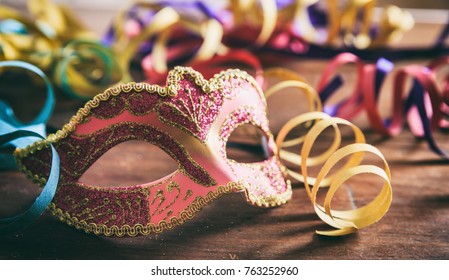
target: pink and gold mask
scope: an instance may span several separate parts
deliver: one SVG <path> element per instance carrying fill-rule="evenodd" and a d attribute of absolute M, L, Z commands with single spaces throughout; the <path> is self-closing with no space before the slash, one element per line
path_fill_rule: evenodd
<path fill-rule="evenodd" d="M 242 192 L 248 203 L 261 207 L 270 207 L 282 204 L 291 199 L 291 185 L 285 178 L 285 171 L 278 158 L 278 152 L 268 125 L 264 95 L 255 80 L 243 71 L 229 70 L 221 72 L 208 81 L 200 74 L 190 68 L 178 67 L 169 73 L 166 87 L 141 83 L 124 84 L 107 90 L 90 101 L 59 131 L 45 139 L 15 153 L 21 169 L 36 181 L 42 183 L 48 175 L 51 154 L 49 142 L 54 146 L 60 156 L 61 164 L 61 173 L 57 191 L 50 208 L 53 214 L 70 225 L 97 234 L 122 236 L 127 235 L 149 234 L 173 228 L 191 218 L 208 203 L 225 193 Z M 172 157 L 178 163 L 178 169 L 171 174 L 156 181 L 140 185 L 121 187 L 102 187 L 81 183 L 79 179 L 93 163 L 112 147 L 129 140 L 141 140 L 156 145 Z M 233 130 L 242 124 L 251 124 L 259 128 L 264 133 L 270 155 L 267 160 L 254 163 L 239 163 L 227 158 L 226 143 Z"/>

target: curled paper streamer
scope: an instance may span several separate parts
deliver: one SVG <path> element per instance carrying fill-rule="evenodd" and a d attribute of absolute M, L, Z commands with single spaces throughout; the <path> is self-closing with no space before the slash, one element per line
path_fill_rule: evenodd
<path fill-rule="evenodd" d="M 241 49 L 230 49 L 223 44 L 224 26 L 207 10 L 200 13 L 206 19 L 199 21 L 195 18 L 189 17 L 182 13 L 181 7 L 188 6 L 187 3 L 170 6 L 161 6 L 138 2 L 132 8 L 120 12 L 104 41 L 111 46 L 115 53 L 120 54 L 119 63 L 124 72 L 123 82 L 132 80 L 128 70 L 133 60 L 138 60 L 145 75 L 147 82 L 162 85 L 165 81 L 169 68 L 181 64 L 188 66 L 200 71 L 208 78 L 221 70 L 227 69 L 229 64 L 237 65 L 241 67 L 248 67 L 255 72 L 255 76 L 260 77 L 261 67 L 259 60 L 247 50 Z M 130 28 L 125 28 L 129 22 L 134 22 Z M 196 3 L 196 6 L 205 8 L 202 4 Z"/>
<path fill-rule="evenodd" d="M 381 152 L 376 148 L 366 143 L 361 130 L 349 122 L 339 118 L 333 118 L 324 113 L 318 112 L 311 112 L 294 118 L 285 124 L 276 138 L 276 142 L 279 147 L 283 147 L 283 142 L 288 133 L 297 126 L 309 121 L 317 121 L 305 136 L 300 157 L 284 152 L 281 148 L 280 155 L 281 159 L 300 166 L 301 174 L 290 169 L 288 172 L 290 176 L 303 182 L 316 213 L 323 221 L 338 229 L 330 231 L 316 231 L 322 235 L 337 236 L 347 234 L 368 226 L 380 220 L 387 212 L 392 200 L 391 174 L 387 163 Z M 346 181 L 352 177 L 364 173 L 377 174 L 384 182 L 382 189 L 376 198 L 367 205 L 356 209 L 346 210 L 331 210 L 331 204 L 332 198 L 338 189 Z M 335 138 L 330 149 L 320 156 L 311 158 L 309 157 L 315 141 L 325 128 L 332 126 L 336 130 Z M 337 125 L 346 125 L 352 128 L 356 136 L 356 143 L 345 146 L 337 149 L 341 135 Z M 383 161 L 383 168 L 368 164 L 361 164 L 364 153 L 372 153 Z M 329 187 L 323 206 L 317 202 L 317 193 L 321 187 Z M 322 164 L 322 168 L 316 178 L 308 176 L 307 170 L 309 166 Z M 340 161 L 349 156 L 348 162 L 332 175 L 328 176 L 329 171 Z"/>
<path fill-rule="evenodd" d="M 394 136 L 400 134 L 406 122 L 413 135 L 420 138 L 424 138 L 428 143 L 430 149 L 444 159 L 449 159 L 448 153 L 438 146 L 432 132 L 439 128 L 447 128 L 445 117 L 448 111 L 448 91 L 447 87 L 449 76 L 445 76 L 442 82 L 438 82 L 436 78 L 437 71 L 449 62 L 448 57 L 443 57 L 430 62 L 428 67 L 421 65 L 414 64 L 401 67 L 394 73 L 392 91 L 389 95 L 391 97 L 392 111 L 387 119 L 383 119 L 379 110 L 379 102 L 382 86 L 386 76 L 393 71 L 393 63 L 381 58 L 374 64 L 366 64 L 358 57 L 349 53 L 343 53 L 334 58 L 325 68 L 317 87 L 320 97 L 324 104 L 336 91 L 343 82 L 338 74 L 331 80 L 333 73 L 337 73 L 339 67 L 345 64 L 352 63 L 356 65 L 356 80 L 353 91 L 348 98 L 336 104 L 324 106 L 324 111 L 339 117 L 350 120 L 356 117 L 362 112 L 366 112 L 372 129 L 379 134 L 387 136 Z M 412 85 L 408 91 L 406 87 L 408 79 L 412 81 Z"/>
<path fill-rule="evenodd" d="M 255 25 L 256 30 L 260 27 L 259 33 L 254 41 L 254 44 L 259 46 L 263 45 L 267 42 L 274 31 L 276 26 L 277 20 L 277 8 L 276 1 L 272 0 L 249 1 L 239 0 L 234 1 L 230 1 L 230 5 L 229 9 L 233 15 L 233 24 L 234 28 L 238 28 L 239 25 L 244 25 L 248 23 L 248 21 L 250 25 Z"/>
<path fill-rule="evenodd" d="M 34 16 L 33 20 L 29 19 L 11 8 L 0 6 L 0 60 L 18 60 L 31 63 L 45 72 L 52 78 L 53 83 L 61 88 L 63 92 L 74 98 L 86 100 L 121 80 L 123 74 L 113 53 L 106 47 L 100 44 L 90 30 L 86 29 L 71 11 L 66 7 L 54 4 L 47 0 L 29 1 L 29 12 Z"/>
<path fill-rule="evenodd" d="M 54 96 L 52 84 L 44 73 L 37 67 L 25 62 L 19 61 L 0 61 L 0 68 L 10 67 L 17 68 L 29 71 L 35 74 L 44 81 L 46 88 L 46 100 L 39 114 L 31 121 L 27 123 L 23 123 L 17 119 L 11 107 L 0 99 L 0 149 L 10 145 L 15 148 L 23 148 L 37 141 L 45 139 L 46 135 L 46 124 L 52 113 L 54 105 Z M 40 181 L 44 188 L 29 208 L 21 213 L 12 217 L 0 218 L 0 233 L 13 233 L 24 229 L 40 217 L 52 200 L 55 194 L 59 180 L 60 162 L 59 156 L 53 146 L 50 144 L 52 153 L 50 173 L 47 179 Z M 0 153 L 0 169 L 12 169 L 16 168 L 15 157 L 10 154 L 6 154 Z"/>
<path fill-rule="evenodd" d="M 41 182 L 44 186 L 41 192 L 30 207 L 28 209 L 21 213 L 12 217 L 0 218 L 0 233 L 13 233 L 22 230 L 28 226 L 41 216 L 51 202 L 56 192 L 59 179 L 60 165 L 60 160 L 58 154 L 52 145 L 51 146 L 52 155 L 50 172 L 48 178 Z M 46 139 L 39 134 L 31 131 L 11 129 L 0 119 L 0 147 L 14 140 L 26 139 L 29 143 L 31 139 Z"/>
<path fill-rule="evenodd" d="M 40 112 L 32 121 L 25 123 L 21 122 L 15 115 L 13 110 L 8 104 L 1 100 L 0 101 L 0 121 L 1 125 L 0 130 L 0 134 L 10 133 L 19 130 L 30 131 L 42 137 L 46 137 L 46 124 L 53 111 L 55 101 L 53 88 L 51 82 L 43 72 L 38 68 L 28 63 L 20 61 L 0 61 L 0 68 L 8 68 L 6 67 L 22 69 L 35 74 L 44 81 L 46 88 L 46 100 Z M 0 169 L 16 169 L 15 159 L 12 155 L 0 154 Z M 10 146 L 23 148 L 34 142 L 34 138 L 24 137 L 20 137 L 16 140 L 6 141 Z"/>
<path fill-rule="evenodd" d="M 51 38 L 64 42 L 76 39 L 86 39 L 88 38 L 95 39 L 95 35 L 92 31 L 85 27 L 83 23 L 74 15 L 69 7 L 62 5 L 55 4 L 50 0 L 33 0 L 27 2 L 29 11 L 35 18 L 37 26 L 47 34 Z"/>
<path fill-rule="evenodd" d="M 435 45 L 427 48 L 415 48 L 397 49 L 388 47 L 402 38 L 403 34 L 411 30 L 414 24 L 413 18 L 409 12 L 394 6 L 384 8 L 380 19 L 375 21 L 373 16 L 376 0 L 355 0 L 347 1 L 341 6 L 338 1 L 296 0 L 287 1 L 263 0 L 242 1 L 238 0 L 231 0 L 223 2 L 200 2 L 160 1 L 150 2 L 138 1 L 130 9 L 119 14 L 113 24 L 104 41 L 110 44 L 123 46 L 126 41 L 135 44 L 132 39 L 139 38 L 139 47 L 135 48 L 131 53 L 145 55 L 152 51 L 154 42 L 160 40 L 168 40 L 171 49 L 186 49 L 195 47 L 188 59 L 193 56 L 205 58 L 196 53 L 204 47 L 198 47 L 198 37 L 205 41 L 204 46 L 210 46 L 208 54 L 223 54 L 227 48 L 247 48 L 254 52 L 263 60 L 269 61 L 276 54 L 298 57 L 322 57 L 329 58 L 345 51 L 351 51 L 362 57 L 374 59 L 382 55 L 390 58 L 401 59 L 413 57 L 423 57 L 448 54 L 449 50 L 444 45 L 444 41 L 449 33 L 447 26 L 441 33 Z M 214 32 L 199 32 L 198 29 L 205 31 L 210 24 L 221 27 L 214 27 Z M 139 13 L 138 10 L 146 8 L 146 13 Z M 160 16 L 167 13 L 168 8 L 171 15 Z M 151 36 L 146 32 L 153 29 Z M 156 65 L 159 72 L 163 69 Z M 159 55 L 151 59 L 158 60 Z M 125 61 L 131 61 L 129 56 Z M 158 31 L 153 30 L 158 26 Z"/>
<path fill-rule="evenodd" d="M 88 100 L 103 90 L 117 83 L 122 80 L 123 72 L 118 62 L 114 57 L 113 53 L 110 49 L 92 41 L 80 40 L 72 40 L 60 50 L 61 57 L 53 69 L 53 81 L 62 88 L 63 92 L 72 97 L 83 100 Z"/>
<path fill-rule="evenodd" d="M 316 231 L 321 235 L 336 236 L 348 234 L 377 222 L 385 215 L 391 205 L 392 197 L 391 175 L 389 167 L 382 153 L 376 148 L 365 143 L 365 138 L 362 132 L 358 127 L 346 120 L 330 116 L 323 112 L 313 111 L 296 116 L 286 122 L 279 132 L 276 138 L 276 144 L 280 150 L 279 155 L 282 161 L 290 163 L 293 167 L 288 168 L 288 173 L 291 178 L 304 183 L 306 190 L 317 214 L 325 223 L 337 229 L 329 231 Z M 332 210 L 331 205 L 332 198 L 338 189 L 351 177 L 367 173 L 376 175 L 384 181 L 381 191 L 371 202 L 361 208 L 346 210 Z M 305 91 L 310 109 L 314 106 L 322 107 L 315 91 L 307 84 L 303 78 L 294 73 L 284 70 L 268 70 L 268 74 L 273 75 L 274 72 L 278 77 L 284 76 L 286 80 L 274 85 L 266 91 L 268 99 L 287 86 L 294 86 Z M 328 127 L 334 128 L 334 138 L 329 148 L 320 155 L 312 157 L 310 155 L 316 140 Z M 355 137 L 355 143 L 340 147 L 342 134 L 339 128 L 340 125 L 348 126 L 353 130 Z M 365 153 L 372 153 L 383 162 L 383 168 L 370 164 L 362 164 Z M 286 140 L 287 136 L 297 127 L 304 125 L 309 129 L 305 136 Z M 323 206 L 317 202 L 317 192 L 324 187 L 328 187 Z M 316 178 L 308 175 L 308 168 L 312 166 L 322 166 Z M 348 159 L 346 163 L 331 175 L 329 173 L 333 167 L 346 158 Z M 301 147 L 301 154 L 293 153 L 285 148 Z M 296 171 L 298 168 L 301 172 Z"/>
<path fill-rule="evenodd" d="M 51 67 L 52 59 L 52 50 L 57 49 L 60 45 L 60 43 L 50 38 L 30 20 L 25 17 L 17 11 L 13 9 L 4 6 L 0 6 L 0 22 L 1 26 L 0 31 L 0 43 L 1 47 L 0 58 L 2 60 L 19 60 L 28 62 L 46 71 Z"/>

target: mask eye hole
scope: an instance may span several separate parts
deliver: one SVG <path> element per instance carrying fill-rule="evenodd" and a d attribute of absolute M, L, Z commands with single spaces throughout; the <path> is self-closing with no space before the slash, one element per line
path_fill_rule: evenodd
<path fill-rule="evenodd" d="M 160 148 L 147 142 L 136 140 L 132 140 L 116 145 L 104 154 L 80 177 L 79 182 L 94 186 L 111 187 L 119 187 L 140 185 L 160 179 L 172 173 L 178 169 L 178 163 Z"/>
<path fill-rule="evenodd" d="M 268 138 L 261 128 L 252 124 L 242 124 L 235 128 L 228 139 L 226 146 L 226 154 L 228 159 L 241 163 L 255 163 L 264 161 L 273 156 L 273 151 L 268 146 Z"/>

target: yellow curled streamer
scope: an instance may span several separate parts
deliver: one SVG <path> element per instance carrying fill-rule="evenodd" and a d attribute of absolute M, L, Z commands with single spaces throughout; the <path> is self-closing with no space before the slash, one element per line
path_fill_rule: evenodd
<path fill-rule="evenodd" d="M 233 14 L 235 23 L 238 24 L 246 23 L 248 18 L 253 19 L 256 23 L 261 25 L 261 29 L 255 42 L 256 45 L 261 46 L 265 44 L 268 40 L 272 34 L 277 24 L 278 12 L 277 8 L 276 1 L 272 0 L 252 0 L 248 1 L 244 0 L 231 0 L 229 8 Z M 260 3 L 260 9 L 259 6 L 259 1 Z"/>
<path fill-rule="evenodd" d="M 122 69 L 127 70 L 132 59 L 137 52 L 141 44 L 148 38 L 157 34 L 164 34 L 161 39 L 163 43 L 167 38 L 169 28 L 180 21 L 180 16 L 172 7 L 165 7 L 156 13 L 152 22 L 145 27 L 137 36 L 131 39 L 127 39 L 125 35 L 121 32 L 118 34 L 122 34 L 122 37 L 118 38 L 116 42 L 113 46 L 115 53 L 120 54 L 119 58 L 119 63 Z M 161 43 L 159 43 L 155 50 L 163 57 L 156 59 L 156 64 L 158 64 L 154 67 L 160 71 L 167 68 L 163 64 L 163 60 L 166 56 L 165 49 L 161 48 Z M 125 71 L 125 74 L 121 82 L 128 82 L 132 80 L 131 76 L 129 75 L 129 71 Z M 118 18 L 117 26 L 125 25 L 119 21 L 124 20 L 123 13 L 122 16 Z M 159 55 L 153 55 L 153 57 L 157 57 Z"/>
<path fill-rule="evenodd" d="M 45 71 L 50 68 L 52 60 L 52 50 L 60 46 L 60 43 L 55 41 L 50 38 L 34 25 L 34 23 L 23 16 L 16 10 L 4 6 L 0 6 L 0 18 L 5 19 L 12 19 L 17 21 L 24 25 L 30 33 L 28 34 L 0 34 L 0 44 L 1 48 L 0 57 L 1 60 L 21 60 L 28 61 L 37 66 Z"/>
<path fill-rule="evenodd" d="M 266 43 L 273 32 L 276 26 L 277 18 L 277 9 L 276 2 L 273 0 L 261 0 L 261 5 L 262 9 L 263 17 L 262 27 L 258 37 L 256 40 L 256 44 L 260 46 Z"/>
<path fill-rule="evenodd" d="M 341 16 L 341 28 L 344 33 L 344 43 L 349 46 L 354 46 L 360 49 L 367 48 L 371 43 L 370 35 L 369 34 L 372 22 L 372 17 L 374 9 L 376 2 L 375 0 L 352 0 L 348 2 Z M 363 13 L 363 17 L 362 22 L 360 27 L 357 23 L 360 9 Z M 356 30 L 357 28 L 361 29 L 357 32 Z"/>
<path fill-rule="evenodd" d="M 377 47 L 385 45 L 387 43 L 392 43 L 400 41 L 404 34 L 412 29 L 414 25 L 414 21 L 413 17 L 410 12 L 403 10 L 398 7 L 393 5 L 389 5 L 384 9 L 381 17 L 378 36 L 373 40 L 372 46 Z"/>
<path fill-rule="evenodd" d="M 108 48 L 101 45 L 97 40 L 93 40 L 95 34 L 86 28 L 70 10 L 62 5 L 54 4 L 48 0 L 38 0 L 34 1 L 28 0 L 28 9 L 33 16 L 33 20 L 28 19 L 17 11 L 0 5 L 0 19 L 17 21 L 16 25 L 24 28 L 22 32 L 6 32 L 0 35 L 0 45 L 2 50 L 0 56 L 0 60 L 19 60 L 32 63 L 47 73 L 55 83 L 66 94 L 72 97 L 82 99 L 88 99 L 121 80 L 122 72 L 113 54 Z"/>
<path fill-rule="evenodd" d="M 313 87 L 311 87 L 305 78 L 293 71 L 283 68 L 268 68 L 264 73 L 265 78 L 276 78 L 285 80 L 274 85 L 269 88 L 265 91 L 265 95 L 267 99 L 284 89 L 289 88 L 295 88 L 303 91 L 307 100 L 309 111 L 322 111 L 322 104 L 320 100 L 318 95 Z M 299 137 L 297 138 L 285 141 L 282 143 L 282 147 L 289 147 L 294 146 L 299 144 L 303 142 L 303 137 Z M 288 151 L 284 151 L 285 153 L 289 153 Z M 296 154 L 291 156 L 297 156 Z"/>
<path fill-rule="evenodd" d="M 317 111 L 312 111 L 297 116 L 289 120 L 280 130 L 276 138 L 276 143 L 279 148 L 279 156 L 283 162 L 290 162 L 294 167 L 288 168 L 288 173 L 290 177 L 304 183 L 307 192 L 316 213 L 324 222 L 337 229 L 326 231 L 315 231 L 318 235 L 337 236 L 349 234 L 374 223 L 381 219 L 387 212 L 392 202 L 392 195 L 391 176 L 389 166 L 381 152 L 377 148 L 365 143 L 365 137 L 359 128 L 345 119 L 332 117 L 323 112 Z M 383 179 L 384 183 L 380 192 L 372 201 L 363 207 L 347 210 L 332 210 L 331 205 L 333 197 L 339 188 L 351 177 L 366 173 L 373 174 Z M 311 151 L 318 137 L 329 127 L 333 128 L 335 134 L 333 141 L 328 149 L 319 155 L 310 158 Z M 350 126 L 354 134 L 354 143 L 341 147 L 341 136 L 340 125 Z M 296 128 L 302 125 L 307 125 L 311 126 L 305 136 L 285 141 L 286 137 Z M 379 157 L 383 163 L 383 168 L 370 164 L 362 164 L 366 152 Z M 321 187 L 328 187 L 323 206 L 317 202 L 317 193 Z M 322 165 L 317 177 L 308 176 L 308 167 Z M 267 98 L 272 97 L 275 91 L 284 87 L 275 85 L 267 90 Z M 300 154 L 288 151 L 284 148 L 302 145 Z M 297 75 L 297 80 L 288 80 L 280 83 L 294 85 L 303 79 Z M 330 171 L 342 160 L 347 161 L 329 176 Z M 289 79 L 295 76 L 287 70 L 284 77 Z M 277 72 L 279 78 L 283 72 Z M 307 89 L 310 87 L 304 86 L 300 89 Z M 306 95 L 309 101 L 313 97 Z M 292 169 L 300 169 L 300 173 Z"/>
<path fill-rule="evenodd" d="M 44 30 L 48 30 L 50 27 L 53 37 L 61 41 L 66 41 L 79 38 L 88 39 L 95 39 L 95 34 L 84 26 L 82 22 L 76 17 L 68 7 L 59 4 L 55 4 L 50 0 L 33 0 L 27 2 L 30 13 L 34 15 L 38 24 Z"/>
<path fill-rule="evenodd" d="M 267 99 L 277 92 L 283 89 L 291 87 L 296 88 L 303 90 L 305 94 L 307 99 L 308 105 L 310 111 L 322 111 L 322 105 L 318 95 L 313 87 L 309 85 L 309 84 L 305 78 L 295 72 L 288 70 L 289 69 L 275 67 L 265 70 L 264 76 L 268 78 L 270 77 L 284 79 L 286 80 L 276 84 L 265 91 L 265 95 Z"/>
<path fill-rule="evenodd" d="M 223 32 L 223 27 L 216 19 L 210 19 L 200 24 L 194 23 L 180 17 L 180 23 L 195 33 L 198 34 L 203 38 L 203 42 L 191 62 L 204 61 L 210 59 L 217 54 L 228 49 L 222 44 Z M 167 49 L 166 47 L 171 33 L 171 29 L 166 29 L 156 40 L 152 56 L 155 70 L 161 73 L 165 72 L 168 70 L 166 53 Z M 159 71 L 159 69 L 166 69 L 163 71 Z"/>
<path fill-rule="evenodd" d="M 201 34 L 204 39 L 204 41 L 197 54 L 194 60 L 202 61 L 207 60 L 211 58 L 215 55 L 222 45 L 223 29 L 222 25 L 218 21 L 214 19 L 210 19 L 201 26 L 202 28 L 199 33 Z"/>
<path fill-rule="evenodd" d="M 384 9 L 378 25 L 378 33 L 374 39 L 371 39 L 370 31 L 374 22 L 373 17 L 376 0 L 351 0 L 347 1 L 342 5 L 341 1 L 331 0 L 326 0 L 326 7 L 328 23 L 326 28 L 327 32 L 323 30 L 318 30 L 312 24 L 307 10 L 309 6 L 316 4 L 317 0 L 296 0 L 291 3 L 280 10 L 278 16 L 278 23 L 285 25 L 291 24 L 300 27 L 300 36 L 309 42 L 321 45 L 324 43 L 337 45 L 342 43 L 347 46 L 355 47 L 361 49 L 384 46 L 389 43 L 395 43 L 408 31 L 414 26 L 414 20 L 410 13 L 395 6 L 389 6 Z M 362 12 L 362 19 L 358 18 Z M 344 37 L 340 40 L 340 34 Z"/>
<path fill-rule="evenodd" d="M 183 16 L 172 7 L 161 7 L 143 2 L 137 2 L 137 7 L 154 9 L 157 11 L 153 19 L 150 24 L 146 25 L 136 37 L 128 38 L 123 29 L 125 21 L 125 10 L 120 13 L 114 24 L 116 31 L 116 41 L 112 47 L 117 54 L 120 54 L 119 60 L 123 69 L 128 69 L 129 65 L 131 61 L 138 51 L 140 46 L 144 41 L 153 36 L 157 35 L 154 43 L 151 57 L 151 61 L 155 71 L 160 73 L 164 73 L 168 71 L 167 58 L 167 45 L 173 30 L 173 26 L 180 25 L 197 34 L 203 38 L 203 42 L 199 49 L 192 60 L 195 61 L 202 61 L 210 59 L 216 54 L 221 51 L 227 50 L 222 43 L 223 31 L 222 25 L 216 19 L 209 19 L 200 23 L 195 22 Z M 126 75 L 122 81 L 123 82 L 131 80 L 130 76 Z"/>

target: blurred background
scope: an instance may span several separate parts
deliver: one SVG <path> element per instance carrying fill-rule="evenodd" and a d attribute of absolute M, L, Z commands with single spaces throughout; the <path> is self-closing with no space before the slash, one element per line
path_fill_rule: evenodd
<path fill-rule="evenodd" d="M 113 16 L 121 9 L 127 8 L 134 1 L 104 0 L 98 0 L 94 1 L 84 0 L 54 0 L 53 3 L 63 3 L 68 5 L 73 8 L 85 24 L 99 34 L 103 34 L 108 28 Z M 402 8 L 406 8 L 411 11 L 417 23 L 445 23 L 449 14 L 449 1 L 445 0 L 419 1 L 421 0 L 396 0 L 392 1 L 382 0 L 377 0 L 377 7 L 383 7 L 390 4 L 398 6 Z M 21 9 L 25 12 L 27 0 L 0 0 L 0 4 L 2 4 Z M 222 3 L 227 2 L 226 0 L 214 0 L 213 3 Z M 188 2 L 193 0 L 177 0 L 180 2 Z M 157 2 L 149 0 L 146 2 Z M 207 0 L 202 1 L 207 2 Z"/>

